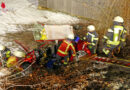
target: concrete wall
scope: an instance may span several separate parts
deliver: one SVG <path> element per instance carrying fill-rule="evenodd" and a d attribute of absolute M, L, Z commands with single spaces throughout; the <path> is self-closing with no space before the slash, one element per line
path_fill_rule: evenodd
<path fill-rule="evenodd" d="M 130 25 L 130 1 L 128 0 L 38 0 L 39 2 L 39 6 L 40 6 L 53 9 L 59 11 L 67 13 L 72 15 L 84 17 L 90 19 L 95 20 L 99 22 L 98 25 L 98 29 L 105 28 L 109 28 L 112 23 L 113 17 L 118 15 L 123 16 L 123 17 L 125 20 L 125 24 L 127 25 L 126 27 L 128 30 L 129 33 Z"/>
<path fill-rule="evenodd" d="M 101 19 L 99 17 L 108 15 L 109 12 L 106 11 L 110 9 L 115 5 L 116 2 L 121 1 L 123 0 L 101 0 L 103 1 L 99 0 L 39 0 L 39 5 L 45 7 L 54 9 L 60 11 L 68 13 L 74 15 L 82 16 L 85 17 L 90 18 L 92 19 L 101 21 Z M 114 3 L 111 3 L 112 2 Z"/>

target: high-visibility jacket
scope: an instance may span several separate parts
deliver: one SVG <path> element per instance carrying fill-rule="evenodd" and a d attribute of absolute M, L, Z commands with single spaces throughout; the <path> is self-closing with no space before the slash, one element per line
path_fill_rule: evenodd
<path fill-rule="evenodd" d="M 96 31 L 92 32 L 87 32 L 86 37 L 87 42 L 91 44 L 89 45 L 96 46 L 98 42 L 98 33 L 97 35 Z"/>
<path fill-rule="evenodd" d="M 114 45 L 119 45 L 121 40 L 123 43 L 125 41 L 125 37 L 127 32 L 124 28 L 123 26 L 115 25 L 113 28 L 109 29 L 108 30 L 106 34 L 106 36 L 104 36 L 104 40 L 105 38 L 107 40 L 107 44 Z"/>
<path fill-rule="evenodd" d="M 17 64 L 18 58 L 14 56 L 12 56 L 8 58 L 6 65 L 8 68 L 11 67 L 15 66 Z"/>
<path fill-rule="evenodd" d="M 57 53 L 58 55 L 64 57 L 68 55 L 69 51 L 71 51 L 71 55 L 70 59 L 72 60 L 75 55 L 76 57 L 76 52 L 74 47 L 71 41 L 69 40 L 64 40 L 59 47 Z"/>
<path fill-rule="evenodd" d="M 47 37 L 46 32 L 44 27 L 43 30 L 39 33 L 41 33 L 41 37 L 40 40 L 47 40 Z"/>

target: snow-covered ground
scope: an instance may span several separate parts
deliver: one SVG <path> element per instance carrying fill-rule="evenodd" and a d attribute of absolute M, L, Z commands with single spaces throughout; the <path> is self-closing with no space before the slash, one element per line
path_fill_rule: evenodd
<path fill-rule="evenodd" d="M 79 21 L 80 20 L 75 17 L 70 16 L 59 12 L 57 13 L 45 10 L 37 10 L 37 7 L 31 3 L 26 0 L 5 0 L 6 7 L 9 11 L 4 12 L 0 11 L 0 30 L 1 30 L 0 34 L 5 34 L 7 32 L 11 32 L 18 31 L 17 26 L 16 28 L 16 24 L 27 24 L 36 23 L 38 21 L 48 24 L 65 24 L 78 23 Z"/>

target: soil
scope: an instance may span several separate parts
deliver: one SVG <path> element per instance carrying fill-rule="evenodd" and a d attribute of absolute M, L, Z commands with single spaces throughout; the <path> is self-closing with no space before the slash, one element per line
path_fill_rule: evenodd
<path fill-rule="evenodd" d="M 93 62 L 90 60 L 85 60 L 74 63 L 70 63 L 69 65 L 58 70 L 49 70 L 45 68 L 42 64 L 40 65 L 33 65 L 33 72 L 27 76 L 20 78 L 11 82 L 13 83 L 7 87 L 8 89 L 9 90 L 52 90 L 52 89 L 69 90 L 73 89 L 76 90 L 125 90 L 130 89 L 130 72 L 128 68 L 125 68 L 114 65 L 110 65 L 105 63 Z M 29 47 L 31 49 L 32 49 L 36 48 L 38 43 L 35 42 L 32 31 L 23 31 L 15 33 L 10 33 L 6 34 L 5 38 L 5 42 L 13 42 L 13 40 L 18 40 Z M 79 24 L 83 27 L 79 30 L 75 30 L 75 33 L 81 37 L 83 37 L 84 36 L 86 32 L 86 28 L 87 24 Z M 130 45 L 129 39 L 127 39 L 127 44 L 125 48 L 127 48 L 127 55 L 127 59 L 130 60 L 129 56 L 130 52 L 129 44 Z M 16 43 L 14 45 L 18 46 L 16 44 Z M 102 37 L 102 35 L 99 36 Z M 28 27 L 29 28 L 32 26 Z M 10 88 L 8 87 L 11 86 Z"/>

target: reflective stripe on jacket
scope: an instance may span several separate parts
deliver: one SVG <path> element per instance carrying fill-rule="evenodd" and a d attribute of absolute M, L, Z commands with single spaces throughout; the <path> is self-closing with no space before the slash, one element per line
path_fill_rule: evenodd
<path fill-rule="evenodd" d="M 97 31 L 93 32 L 88 32 L 86 35 L 87 42 L 88 42 L 92 45 L 94 46 L 97 45 L 98 39 L 98 34 L 95 32 Z"/>
<path fill-rule="evenodd" d="M 11 51 L 7 51 L 6 54 L 6 58 L 9 58 L 11 55 Z"/>
<path fill-rule="evenodd" d="M 70 51 L 71 49 L 72 53 L 72 56 L 76 56 L 76 52 L 74 47 L 71 41 L 67 40 L 64 40 L 59 47 L 58 50 L 57 54 L 60 56 L 64 57 L 64 56 L 68 55 L 68 51 Z"/>
<path fill-rule="evenodd" d="M 115 25 L 113 29 L 108 29 L 106 36 L 103 37 L 106 39 L 107 39 L 107 44 L 115 45 L 119 45 L 120 43 L 120 41 L 125 41 L 125 37 L 124 36 L 126 32 L 126 29 L 125 31 L 123 26 Z"/>

